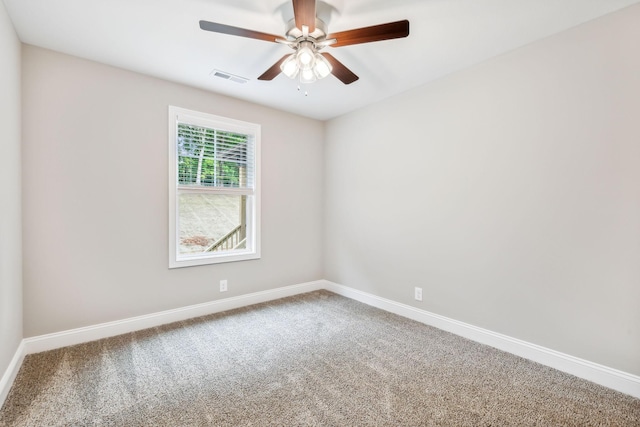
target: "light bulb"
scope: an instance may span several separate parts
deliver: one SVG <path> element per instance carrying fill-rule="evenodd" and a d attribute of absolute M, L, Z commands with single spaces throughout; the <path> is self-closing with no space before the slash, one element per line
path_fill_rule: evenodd
<path fill-rule="evenodd" d="M 311 42 L 301 42 L 296 56 L 299 69 L 310 69 L 314 67 L 315 61 L 314 51 Z"/>
<path fill-rule="evenodd" d="M 305 84 L 312 83 L 316 81 L 316 76 L 313 70 L 311 69 L 304 69 L 300 71 L 300 82 Z"/>
<path fill-rule="evenodd" d="M 299 71 L 299 67 L 298 67 L 295 54 L 291 54 L 280 66 L 282 72 L 288 77 L 292 79 L 296 77 Z"/>
<path fill-rule="evenodd" d="M 315 57 L 316 61 L 315 62 L 315 67 L 313 68 L 314 72 L 318 79 L 321 79 L 326 77 L 331 73 L 332 69 L 331 65 L 326 58 L 321 55 L 318 52 Z"/>
<path fill-rule="evenodd" d="M 306 50 L 304 50 L 300 52 L 299 58 L 301 65 L 306 66 L 307 66 L 311 63 L 312 57 L 311 53 Z"/>

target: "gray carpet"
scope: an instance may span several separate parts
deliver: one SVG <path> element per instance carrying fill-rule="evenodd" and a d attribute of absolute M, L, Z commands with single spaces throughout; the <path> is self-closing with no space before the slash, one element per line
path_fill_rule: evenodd
<path fill-rule="evenodd" d="M 584 425 L 640 426 L 640 400 L 506 353 L 324 291 L 320 291 L 80 345 L 27 356 L 0 414 L 0 426 L 423 426 Z"/>

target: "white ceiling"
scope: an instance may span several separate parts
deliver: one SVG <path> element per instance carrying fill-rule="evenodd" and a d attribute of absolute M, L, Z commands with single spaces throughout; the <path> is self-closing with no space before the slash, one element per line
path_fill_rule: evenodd
<path fill-rule="evenodd" d="M 330 33 L 405 19 L 411 21 L 409 38 L 326 49 L 359 76 L 360 80 L 347 86 L 332 76 L 297 90 L 298 83 L 281 74 L 270 82 L 259 81 L 255 78 L 291 50 L 284 45 L 202 31 L 199 27 L 199 19 L 275 34 L 283 34 L 286 22 L 293 18 L 293 8 L 289 0 L 3 0 L 22 42 L 227 95 L 322 120 L 329 119 L 433 80 L 500 54 L 636 3 L 640 0 L 334 0 L 318 1 L 318 16 L 328 24 Z M 250 79 L 248 83 L 240 84 L 210 76 L 214 68 Z"/>

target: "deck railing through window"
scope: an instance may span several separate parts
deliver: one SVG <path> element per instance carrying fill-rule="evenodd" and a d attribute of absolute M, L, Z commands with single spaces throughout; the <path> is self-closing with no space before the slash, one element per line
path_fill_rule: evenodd
<path fill-rule="evenodd" d="M 245 239 L 242 232 L 242 224 L 240 224 L 206 249 L 206 252 L 224 251 L 236 249 L 243 243 Z"/>

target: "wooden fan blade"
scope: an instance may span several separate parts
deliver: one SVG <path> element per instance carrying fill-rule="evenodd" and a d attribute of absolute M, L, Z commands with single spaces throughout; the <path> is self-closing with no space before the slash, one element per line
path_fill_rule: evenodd
<path fill-rule="evenodd" d="M 289 54 L 288 54 L 283 57 L 267 70 L 260 76 L 259 75 L 258 80 L 268 81 L 272 80 L 277 76 L 279 75 L 281 71 L 280 67 L 283 62 L 291 55 Z"/>
<path fill-rule="evenodd" d="M 329 53 L 324 52 L 320 54 L 327 59 L 331 65 L 332 69 L 331 73 L 346 85 L 350 84 L 358 80 L 360 78 L 356 75 L 344 65 Z"/>
<path fill-rule="evenodd" d="M 310 33 L 315 31 L 316 11 L 316 0 L 293 0 L 293 4 L 295 21 L 296 27 L 302 30 L 302 26 L 304 25 L 308 26 Z"/>
<path fill-rule="evenodd" d="M 340 32 L 329 34 L 326 39 L 334 38 L 338 41 L 330 46 L 337 47 L 386 40 L 407 37 L 409 34 L 409 21 L 406 20 L 394 22 Z"/>
<path fill-rule="evenodd" d="M 276 39 L 282 38 L 279 36 L 260 32 L 222 24 L 201 20 L 199 23 L 202 30 L 231 35 L 267 41 L 272 42 L 276 42 Z"/>

